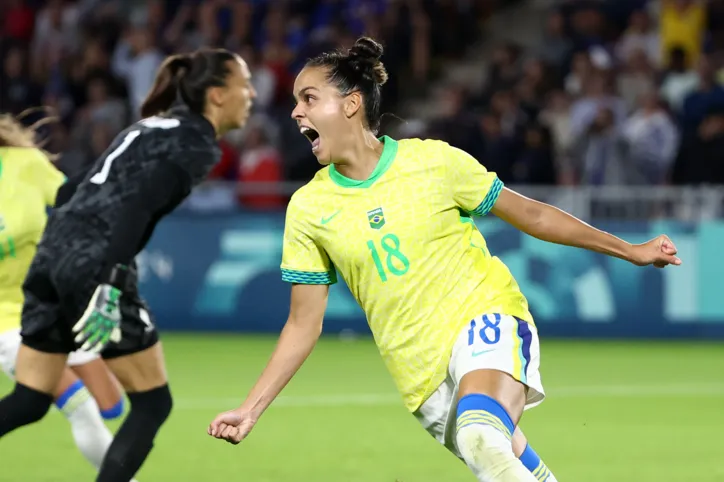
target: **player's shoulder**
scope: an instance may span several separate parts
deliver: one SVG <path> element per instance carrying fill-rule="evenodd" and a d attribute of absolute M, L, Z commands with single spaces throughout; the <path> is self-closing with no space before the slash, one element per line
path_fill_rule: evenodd
<path fill-rule="evenodd" d="M 444 149 L 450 146 L 446 141 L 432 139 L 410 138 L 404 138 L 396 141 L 398 144 L 398 149 L 410 150 L 429 149 Z"/>
<path fill-rule="evenodd" d="M 51 161 L 42 150 L 34 147 L 0 147 L 0 179 L 33 177 L 40 171 L 50 165 Z"/>
<path fill-rule="evenodd" d="M 441 140 L 433 139 L 407 138 L 398 141 L 398 155 L 412 155 L 418 157 L 422 156 L 431 157 L 437 154 L 442 153 L 453 148 L 446 142 Z"/>
<path fill-rule="evenodd" d="M 145 140 L 164 150 L 176 150 L 183 152 L 206 150 L 220 151 L 213 126 L 202 116 L 179 110 L 172 110 L 162 115 L 147 117 L 136 122 L 125 131 L 140 130 L 144 133 Z"/>
<path fill-rule="evenodd" d="M 417 165 L 422 164 L 431 165 L 444 164 L 448 155 L 455 149 L 445 141 L 433 139 L 407 138 L 398 140 L 397 158 L 403 161 L 408 160 L 413 162 Z"/>
<path fill-rule="evenodd" d="M 318 171 L 312 179 L 295 191 L 290 200 L 289 204 L 291 208 L 305 210 L 309 210 L 319 203 L 322 198 L 326 197 L 333 187 L 329 172 L 330 168 L 327 166 Z"/>
<path fill-rule="evenodd" d="M 330 177 L 328 165 L 318 171 L 312 179 L 294 192 L 287 206 L 287 218 L 292 217 L 298 222 L 304 222 L 307 220 L 312 223 L 321 215 L 325 212 L 327 208 L 335 202 L 334 197 L 336 190 L 336 186 Z"/>
<path fill-rule="evenodd" d="M 0 183 L 5 184 L 14 184 L 22 174 L 25 169 L 27 159 L 34 149 L 21 147 L 0 147 Z"/>
<path fill-rule="evenodd" d="M 34 147 L 17 147 L 13 146 L 11 147 L 0 147 L 0 161 L 4 163 L 20 163 L 29 161 L 32 162 L 37 161 L 50 162 L 46 154 L 41 149 Z"/>

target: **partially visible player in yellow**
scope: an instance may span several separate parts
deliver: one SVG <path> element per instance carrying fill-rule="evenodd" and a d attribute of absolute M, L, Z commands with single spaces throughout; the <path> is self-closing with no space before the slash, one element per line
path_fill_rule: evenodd
<path fill-rule="evenodd" d="M 320 335 L 330 285 L 341 275 L 367 316 L 377 346 L 409 410 L 433 436 L 464 461 L 480 481 L 555 481 L 552 474 L 528 445 L 517 426 L 524 409 L 537 405 L 545 398 L 539 370 L 540 356 L 538 335 L 525 298 L 506 266 L 491 254 L 470 216 L 492 213 L 526 233 L 546 241 L 589 249 L 643 265 L 680 264 L 674 245 L 665 235 L 640 245 L 632 245 L 596 229 L 551 206 L 525 198 L 503 187 L 502 181 L 466 153 L 441 141 L 410 139 L 398 141 L 375 135 L 379 125 L 380 87 L 388 78 L 380 59 L 383 48 L 372 39 L 361 38 L 349 52 L 329 52 L 309 61 L 296 79 L 294 90 L 297 105 L 292 114 L 321 164 L 326 165 L 312 181 L 295 193 L 287 209 L 281 277 L 292 284 L 290 315 L 266 369 L 239 408 L 219 415 L 208 427 L 209 435 L 239 444 L 309 355 Z"/>
<path fill-rule="evenodd" d="M 13 378 L 16 358 L 21 342 L 20 330 L 23 301 L 22 285 L 46 224 L 46 209 L 54 205 L 58 191 L 65 181 L 65 176 L 55 168 L 44 151 L 36 147 L 34 130 L 26 128 L 9 115 L 0 115 L 0 368 L 9 376 Z M 120 417 L 123 412 L 123 395 L 117 382 L 98 355 L 79 351 L 71 354 L 61 381 L 55 392 L 55 405 L 69 420 L 75 442 L 86 459 L 98 469 L 113 438 L 102 420 Z"/>

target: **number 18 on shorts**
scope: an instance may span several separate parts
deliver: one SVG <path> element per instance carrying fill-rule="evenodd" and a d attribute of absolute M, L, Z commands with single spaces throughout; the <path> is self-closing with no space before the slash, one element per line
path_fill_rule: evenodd
<path fill-rule="evenodd" d="M 454 380 L 460 381 L 464 375 L 474 370 L 491 369 L 505 372 L 528 387 L 527 393 L 526 410 L 542 402 L 544 395 L 539 371 L 540 365 L 540 349 L 537 329 L 531 324 L 512 316 L 494 313 L 481 315 L 472 320 L 460 334 L 454 346 L 450 366 L 450 374 Z"/>

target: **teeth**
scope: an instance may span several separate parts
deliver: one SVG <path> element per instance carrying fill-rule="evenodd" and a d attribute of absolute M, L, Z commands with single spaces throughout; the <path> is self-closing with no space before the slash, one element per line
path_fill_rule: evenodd
<path fill-rule="evenodd" d="M 311 128 L 305 126 L 301 126 L 303 127 L 300 127 L 300 131 L 303 135 L 312 130 L 311 129 Z"/>

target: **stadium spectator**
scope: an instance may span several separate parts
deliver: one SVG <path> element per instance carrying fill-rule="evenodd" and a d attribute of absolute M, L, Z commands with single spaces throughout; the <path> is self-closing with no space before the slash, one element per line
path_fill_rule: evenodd
<path fill-rule="evenodd" d="M 565 19 L 562 13 L 558 11 L 553 11 L 548 17 L 544 39 L 540 51 L 541 57 L 549 64 L 557 67 L 562 71 L 573 49 L 573 41 L 566 35 L 565 28 Z"/>
<path fill-rule="evenodd" d="M 242 153 L 238 160 L 237 173 L 236 179 L 242 183 L 248 184 L 259 183 L 278 183 L 283 181 L 283 165 L 281 155 L 272 142 L 274 136 L 272 124 L 266 116 L 260 116 L 251 119 L 244 134 Z M 239 194 L 239 202 L 247 208 L 256 209 L 282 208 L 289 198 L 277 193 L 270 193 L 246 192 L 242 190 Z"/>
<path fill-rule="evenodd" d="M 578 168 L 581 183 L 597 186 L 608 184 L 621 184 L 627 180 L 626 171 L 627 164 L 619 130 L 617 126 L 616 116 L 611 106 L 603 104 L 594 104 L 592 108 L 593 117 L 584 124 L 576 137 L 575 158 L 580 164 Z"/>
<path fill-rule="evenodd" d="M 467 91 L 460 86 L 449 86 L 444 90 L 442 99 L 443 111 L 440 119 L 432 122 L 428 129 L 431 137 L 445 140 L 459 148 L 471 153 L 480 159 L 480 132 L 476 116 L 466 107 Z"/>
<path fill-rule="evenodd" d="M 657 88 L 656 83 L 656 72 L 647 53 L 642 49 L 634 49 L 627 57 L 627 59 L 620 72 L 617 79 L 617 90 L 621 95 L 625 102 L 628 111 L 633 111 L 641 98 L 655 92 Z"/>
<path fill-rule="evenodd" d="M 724 112 L 719 108 L 715 108 L 706 113 L 695 134 L 684 138 L 675 163 L 672 175 L 672 181 L 676 184 L 690 184 L 694 185 L 711 184 L 724 184 L 724 165 L 721 161 L 721 156 L 724 151 Z"/>
<path fill-rule="evenodd" d="M 668 70 L 664 72 L 662 85 L 660 90 L 663 97 L 674 111 L 680 111 L 685 98 L 698 84 L 698 76 L 695 71 L 687 68 L 688 61 L 686 51 L 681 48 L 674 48 L 670 53 Z"/>
<path fill-rule="evenodd" d="M 33 11 L 24 0 L 7 0 L 7 4 L 6 9 L 3 14 L 4 20 L 3 25 L 3 29 L 6 35 L 10 38 L 20 42 L 29 42 L 32 36 L 35 23 L 35 16 Z"/>
<path fill-rule="evenodd" d="M 255 107 L 258 111 L 267 112 L 272 106 L 275 99 L 277 80 L 272 69 L 265 63 L 260 53 L 250 45 L 248 44 L 240 47 L 240 53 L 247 62 L 252 75 L 252 83 L 257 93 L 255 101 Z"/>
<path fill-rule="evenodd" d="M 2 106 L 2 111 L 18 114 L 27 108 L 39 105 L 42 98 L 42 87 L 32 80 L 29 74 L 29 65 L 25 49 L 17 45 L 13 45 L 6 51 L 3 63 L 3 70 L 0 79 L 2 87 L 0 90 L 0 103 Z"/>
<path fill-rule="evenodd" d="M 588 51 L 578 51 L 573 55 L 572 64 L 572 68 L 565 78 L 565 88 L 568 93 L 573 96 L 581 95 L 584 86 L 593 72 L 593 66 Z"/>
<path fill-rule="evenodd" d="M 680 136 L 676 125 L 663 107 L 660 99 L 655 93 L 651 92 L 642 96 L 639 102 L 640 106 L 625 123 L 622 129 L 622 135 L 625 142 L 630 162 L 629 183 L 636 184 L 660 185 L 665 183 L 679 147 Z"/>
<path fill-rule="evenodd" d="M 575 183 L 575 172 L 572 163 L 572 156 L 573 140 L 571 122 L 571 97 L 563 90 L 554 90 L 548 96 L 544 110 L 540 114 L 539 121 L 551 131 L 552 142 L 555 164 L 555 169 L 558 175 L 557 182 L 564 185 L 571 185 Z"/>
<path fill-rule="evenodd" d="M 631 14 L 627 29 L 623 34 L 617 44 L 616 49 L 616 53 L 619 61 L 625 64 L 629 63 L 633 57 L 643 53 L 651 66 L 657 67 L 661 65 L 662 51 L 661 41 L 658 33 L 651 24 L 651 20 L 648 14 L 645 10 L 636 10 Z"/>
<path fill-rule="evenodd" d="M 686 53 L 687 67 L 693 67 L 697 63 L 702 52 L 705 38 L 706 20 L 706 6 L 704 0 L 661 0 L 660 13 L 661 49 L 666 53 L 671 52 L 673 48 L 682 48 Z"/>
<path fill-rule="evenodd" d="M 699 61 L 697 70 L 698 80 L 696 88 L 685 97 L 682 107 L 681 114 L 681 120 L 686 135 L 698 127 L 708 113 L 713 109 L 720 109 L 724 108 L 724 89 L 718 83 L 715 74 L 715 69 L 709 57 L 703 55 Z"/>
<path fill-rule="evenodd" d="M 154 76 L 164 57 L 162 52 L 154 43 L 153 35 L 147 26 L 135 26 L 130 29 L 118 44 L 114 52 L 112 66 L 113 74 L 125 80 L 128 90 L 132 116 L 135 120 L 139 117 L 140 106 L 153 84 Z"/>
<path fill-rule="evenodd" d="M 525 129 L 522 149 L 513 163 L 511 177 L 513 183 L 525 185 L 551 185 L 556 183 L 556 169 L 553 158 L 554 153 L 551 132 L 541 124 L 528 124 Z"/>

